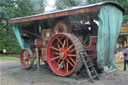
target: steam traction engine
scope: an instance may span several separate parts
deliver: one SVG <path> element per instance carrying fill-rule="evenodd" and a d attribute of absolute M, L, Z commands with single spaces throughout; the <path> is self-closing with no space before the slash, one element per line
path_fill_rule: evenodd
<path fill-rule="evenodd" d="M 20 56 L 21 64 L 25 69 L 30 69 L 33 65 L 35 57 L 36 58 L 38 69 L 39 67 L 40 58 L 45 64 L 48 64 L 52 71 L 56 74 L 60 76 L 68 76 L 72 74 L 72 73 L 79 72 L 80 69 L 84 68 L 83 65 L 83 61 L 79 53 L 83 51 L 87 52 L 88 56 L 90 57 L 91 61 L 96 69 L 97 69 L 97 52 L 96 48 L 97 40 L 98 22 L 99 20 L 98 15 L 99 11 L 102 6 L 111 5 L 116 7 L 123 11 L 122 7 L 115 3 L 109 2 L 105 2 L 107 3 L 100 3 L 92 5 L 63 10 L 61 11 L 49 12 L 51 13 L 38 14 L 26 17 L 16 18 L 10 20 L 9 23 L 13 23 L 14 24 L 13 29 L 16 36 L 22 49 Z M 20 36 L 17 35 L 19 34 Z"/>

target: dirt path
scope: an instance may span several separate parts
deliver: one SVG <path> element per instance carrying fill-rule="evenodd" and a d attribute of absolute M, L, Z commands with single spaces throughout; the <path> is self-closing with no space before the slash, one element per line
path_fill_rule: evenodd
<path fill-rule="evenodd" d="M 107 74 L 109 75 L 102 76 L 100 80 L 95 80 L 95 83 L 90 83 L 87 79 L 81 78 L 77 78 L 73 76 L 69 77 L 61 77 L 57 76 L 52 72 L 51 71 L 48 67 L 44 66 L 42 67 L 41 72 L 36 71 L 38 70 L 33 69 L 29 70 L 25 70 L 20 66 L 20 62 L 13 61 L 7 60 L 0 60 L 0 85 L 128 85 L 128 72 L 120 72 L 118 71 Z"/>

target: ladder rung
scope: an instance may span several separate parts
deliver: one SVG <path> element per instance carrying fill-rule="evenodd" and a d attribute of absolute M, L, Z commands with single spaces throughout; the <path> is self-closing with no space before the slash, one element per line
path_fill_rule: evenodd
<path fill-rule="evenodd" d="M 86 60 L 86 62 L 90 62 L 90 60 Z"/>
<path fill-rule="evenodd" d="M 88 55 L 87 54 L 85 51 L 81 51 L 80 54 L 84 55 Z"/>
<path fill-rule="evenodd" d="M 88 68 L 92 67 L 92 65 L 89 65 Z"/>
<path fill-rule="evenodd" d="M 91 73 L 95 72 L 95 70 L 92 70 Z"/>
<path fill-rule="evenodd" d="M 83 72 L 87 72 L 87 70 L 83 70 Z"/>
<path fill-rule="evenodd" d="M 91 78 L 95 78 L 99 76 L 97 75 L 96 75 Z"/>

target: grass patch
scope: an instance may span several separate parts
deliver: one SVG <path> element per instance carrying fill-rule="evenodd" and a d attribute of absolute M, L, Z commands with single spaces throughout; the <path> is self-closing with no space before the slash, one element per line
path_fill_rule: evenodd
<path fill-rule="evenodd" d="M 119 72 L 128 72 L 128 66 L 127 68 L 126 66 L 127 70 L 125 71 L 124 70 L 124 64 L 122 63 L 116 65 L 117 70 L 121 71 Z"/>
<path fill-rule="evenodd" d="M 11 60 L 16 61 L 20 61 L 20 58 L 12 57 L 6 56 L 2 56 L 1 55 L 0 60 Z"/>
<path fill-rule="evenodd" d="M 117 71 L 118 70 L 121 72 L 128 72 L 128 70 L 124 71 L 122 67 L 117 67 Z"/>

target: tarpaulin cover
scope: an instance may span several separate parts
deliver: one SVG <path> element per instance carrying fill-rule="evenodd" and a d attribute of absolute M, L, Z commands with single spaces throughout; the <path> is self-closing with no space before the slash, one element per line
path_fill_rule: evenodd
<path fill-rule="evenodd" d="M 122 11 L 115 7 L 114 6 L 106 5 L 107 6 L 102 6 L 101 8 L 98 17 L 99 15 L 99 20 L 98 35 L 97 51 L 97 59 L 98 67 L 102 69 L 103 69 L 104 66 L 111 66 L 112 64 L 113 59 L 114 55 L 115 46 L 119 35 L 122 24 L 123 19 L 123 15 Z"/>
<path fill-rule="evenodd" d="M 22 49 L 26 48 L 30 48 L 30 46 L 21 36 L 21 34 L 19 28 L 18 29 L 17 25 L 13 25 L 13 30 L 16 37 L 19 43 L 19 44 Z"/>

